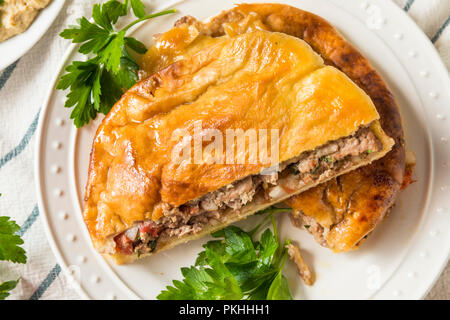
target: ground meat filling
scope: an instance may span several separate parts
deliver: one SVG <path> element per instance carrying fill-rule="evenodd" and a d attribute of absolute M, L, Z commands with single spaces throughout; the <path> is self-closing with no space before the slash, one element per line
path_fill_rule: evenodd
<path fill-rule="evenodd" d="M 250 176 L 209 193 L 197 199 L 188 202 L 178 207 L 173 207 L 168 204 L 163 204 L 163 217 L 156 221 L 145 221 L 114 237 L 117 250 L 124 254 L 143 254 L 151 252 L 156 248 L 157 240 L 162 237 L 167 238 L 199 233 L 207 225 L 213 225 L 222 222 L 226 217 L 227 212 L 238 210 L 254 200 L 256 195 L 260 194 L 269 201 L 284 197 L 306 184 L 329 177 L 350 167 L 373 152 L 379 152 L 382 148 L 382 144 L 369 128 L 362 128 L 353 135 L 329 143 L 313 151 L 307 152 L 295 158 L 280 164 L 278 170 L 274 170 L 268 174 L 262 174 Z"/>

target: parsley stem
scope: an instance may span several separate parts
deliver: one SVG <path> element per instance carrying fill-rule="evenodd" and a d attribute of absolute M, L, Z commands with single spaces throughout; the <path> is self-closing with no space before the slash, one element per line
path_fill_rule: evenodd
<path fill-rule="evenodd" d="M 123 29 L 122 30 L 126 32 L 128 30 L 136 24 L 145 20 L 146 20 L 164 15 L 177 12 L 176 11 L 176 9 L 169 9 L 171 10 L 167 10 L 145 16 L 134 21 L 128 25 Z"/>
<path fill-rule="evenodd" d="M 288 255 L 287 251 L 287 244 L 288 246 L 291 242 L 291 240 L 287 238 L 283 244 L 283 246 L 278 248 L 278 256 L 276 264 L 280 270 L 281 271 L 284 267 L 285 263 L 287 260 Z"/>
<path fill-rule="evenodd" d="M 250 236 L 252 239 L 253 237 L 253 235 L 261 228 L 263 224 L 267 222 L 271 217 L 270 215 L 268 216 L 266 216 L 256 227 L 251 230 L 247 232 Z"/>
<path fill-rule="evenodd" d="M 279 243 L 278 233 L 277 229 L 277 225 L 274 217 L 273 214 L 270 214 L 270 216 L 272 223 L 274 234 L 275 237 L 278 243 Z"/>
<path fill-rule="evenodd" d="M 288 256 L 286 248 L 283 248 L 282 254 L 282 258 L 281 263 L 279 268 L 280 270 L 281 273 L 287 260 Z"/>
<path fill-rule="evenodd" d="M 262 225 L 268 221 L 274 213 L 289 212 L 293 209 L 287 208 L 280 208 L 270 207 L 255 213 L 257 214 L 261 214 L 270 213 L 270 215 L 267 215 L 256 227 L 251 230 L 247 232 L 250 236 L 251 237 L 260 229 Z"/>

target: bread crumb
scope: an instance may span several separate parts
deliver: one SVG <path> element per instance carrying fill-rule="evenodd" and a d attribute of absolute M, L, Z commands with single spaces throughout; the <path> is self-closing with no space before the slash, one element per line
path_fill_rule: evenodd
<path fill-rule="evenodd" d="M 305 262 L 302 256 L 298 247 L 292 244 L 288 244 L 286 247 L 288 250 L 288 254 L 291 260 L 296 264 L 298 273 L 306 285 L 310 286 L 314 284 L 315 279 L 314 275 L 309 267 Z"/>

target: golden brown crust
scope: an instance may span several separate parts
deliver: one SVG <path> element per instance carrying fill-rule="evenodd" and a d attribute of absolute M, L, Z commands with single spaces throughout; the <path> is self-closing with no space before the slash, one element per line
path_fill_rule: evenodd
<path fill-rule="evenodd" d="M 226 11 L 215 17 L 207 24 L 203 26 L 204 31 L 214 36 L 220 36 L 224 34 L 223 24 L 238 21 L 251 12 L 257 13 L 268 30 L 284 33 L 297 37 L 307 42 L 324 59 L 326 64 L 334 66 L 341 70 L 370 96 L 376 107 L 379 114 L 382 127 L 387 134 L 395 140 L 396 144 L 388 156 L 379 161 L 383 170 L 393 177 L 397 183 L 402 183 L 405 164 L 405 155 L 403 129 L 400 114 L 395 100 L 387 85 L 382 78 L 363 55 L 349 43 L 345 39 L 335 28 L 324 19 L 314 14 L 291 6 L 279 4 L 241 4 L 230 10 Z M 194 23 L 198 25 L 198 21 L 191 18 L 183 18 L 182 22 Z"/>
<path fill-rule="evenodd" d="M 359 243 L 382 219 L 393 204 L 402 183 L 405 166 L 405 155 L 403 131 L 399 110 L 392 94 L 384 81 L 365 58 L 351 45 L 325 20 L 313 14 L 289 6 L 274 4 L 250 4 L 238 6 L 235 10 L 246 12 L 257 12 L 263 19 L 264 24 L 271 30 L 286 33 L 301 38 L 311 45 L 315 51 L 320 53 L 326 63 L 335 66 L 345 73 L 369 95 L 374 103 L 380 115 L 380 122 L 386 133 L 395 140 L 395 144 L 391 152 L 383 158 L 369 165 L 341 177 L 340 188 L 336 189 L 337 179 L 303 193 L 290 201 L 293 207 L 302 210 L 306 215 L 315 216 L 316 210 L 307 204 L 322 204 L 324 199 L 331 203 L 333 198 L 349 197 L 345 203 L 350 205 L 346 211 L 344 220 L 334 227 L 329 236 L 328 246 L 336 251 L 347 251 Z M 212 20 L 212 24 L 220 26 L 219 20 L 227 19 L 232 14 L 226 13 Z M 321 214 L 331 215 L 338 206 L 334 207 L 328 203 L 326 213 Z M 214 32 L 220 33 L 219 27 Z"/>
<path fill-rule="evenodd" d="M 336 251 L 346 251 L 356 247 L 365 236 L 370 233 L 383 218 L 394 202 L 402 183 L 405 169 L 405 156 L 404 139 L 401 119 L 397 104 L 387 85 L 365 57 L 342 37 L 335 28 L 322 18 L 311 13 L 290 6 L 278 4 L 242 4 L 213 18 L 204 28 L 208 33 L 217 36 L 224 34 L 224 23 L 238 21 L 251 12 L 257 13 L 268 30 L 285 33 L 302 39 L 324 58 L 325 63 L 336 67 L 342 71 L 370 96 L 380 115 L 380 122 L 385 132 L 396 141 L 393 149 L 383 158 L 367 166 L 350 173 L 341 179 L 340 188 L 335 188 L 339 180 L 334 179 L 329 182 L 298 195 L 288 202 L 295 209 L 302 210 L 304 214 L 326 221 L 336 219 L 336 211 L 340 210 L 339 205 L 333 204 L 333 199 L 346 199 L 345 205 L 346 211 L 342 213 L 341 221 L 330 231 L 327 246 Z M 187 18 L 182 22 L 197 23 L 191 18 Z"/>
<path fill-rule="evenodd" d="M 156 104 L 148 109 L 148 101 L 153 97 L 154 89 L 159 88 L 163 80 L 171 78 L 176 79 L 181 75 L 192 73 L 194 69 L 198 67 L 197 63 L 181 64 L 176 63 L 169 68 L 139 83 L 117 103 L 98 130 L 91 158 L 89 178 L 86 190 L 86 207 L 98 208 L 97 200 L 101 197 L 101 189 L 105 184 L 104 177 L 110 177 L 110 184 L 127 182 L 134 197 L 128 215 L 116 215 L 112 207 L 102 207 L 104 215 L 99 216 L 95 210 L 85 210 L 85 219 L 96 247 L 105 247 L 105 236 L 122 231 L 128 227 L 135 221 L 152 218 L 152 214 L 148 209 L 154 203 L 160 200 L 160 196 L 151 185 L 156 186 L 160 183 L 154 174 L 144 174 L 135 165 L 137 160 L 134 145 L 139 144 L 138 137 L 131 142 L 121 141 L 118 145 L 110 139 L 118 134 L 135 137 L 147 129 L 134 125 L 129 126 L 129 119 L 145 120 L 151 118 L 158 118 L 160 113 L 169 111 L 172 106 L 180 103 L 177 95 L 168 103 Z M 238 21 L 249 12 L 258 13 L 267 29 L 292 35 L 303 39 L 325 58 L 326 63 L 336 66 L 345 72 L 372 97 L 378 109 L 389 113 L 396 112 L 395 102 L 383 82 L 362 56 L 339 36 L 335 30 L 324 20 L 312 14 L 289 6 L 263 4 L 265 5 L 241 5 L 212 19 L 208 24 L 202 24 L 194 19 L 184 19 L 183 22 L 194 23 L 206 33 L 216 36 L 223 35 L 223 23 Z M 402 177 L 399 172 L 401 152 L 397 152 L 397 159 L 389 158 L 383 168 L 391 177 L 397 173 L 397 178 Z M 396 137 L 396 143 L 402 139 L 400 121 L 396 128 L 401 131 L 399 136 L 387 123 L 382 124 L 389 129 L 388 134 Z M 200 189 L 186 196 L 191 197 L 206 192 L 212 188 L 203 189 L 199 184 Z M 165 181 L 170 189 L 181 181 Z M 126 106 L 130 104 L 144 106 L 130 111 Z M 116 162 L 116 170 L 111 170 L 104 161 L 111 163 Z M 151 171 L 156 159 L 151 159 L 146 169 Z M 394 185 L 389 191 L 395 197 L 396 190 Z M 120 205 L 120 197 L 112 201 Z M 105 146 L 115 144 L 115 150 Z M 350 71 L 352 62 L 356 67 Z M 230 181 L 237 180 L 233 175 Z M 335 50 L 337 45 L 341 50 Z M 384 107 L 379 108 L 380 102 Z M 181 182 L 182 187 L 186 186 Z"/>

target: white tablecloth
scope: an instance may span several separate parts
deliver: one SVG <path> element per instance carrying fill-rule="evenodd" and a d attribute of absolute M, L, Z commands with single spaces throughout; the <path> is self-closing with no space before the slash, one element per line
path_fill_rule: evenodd
<path fill-rule="evenodd" d="M 0 191 L 3 195 L 0 199 L 0 215 L 10 215 L 21 227 L 20 233 L 24 238 L 28 261 L 26 265 L 0 262 L 0 282 L 21 277 L 21 280 L 9 299 L 75 299 L 79 298 L 66 279 L 54 257 L 47 241 L 37 207 L 33 172 L 35 133 L 41 105 L 50 82 L 69 43 L 58 36 L 61 30 L 80 16 L 90 16 L 92 4 L 99 1 L 67 0 L 63 9 L 49 31 L 29 52 L 16 62 L 0 72 Z M 450 68 L 450 0 L 395 0 L 395 2 L 413 18 L 435 45 L 448 68 Z M 448 267 L 427 297 L 435 299 L 450 299 L 450 272 Z"/>

